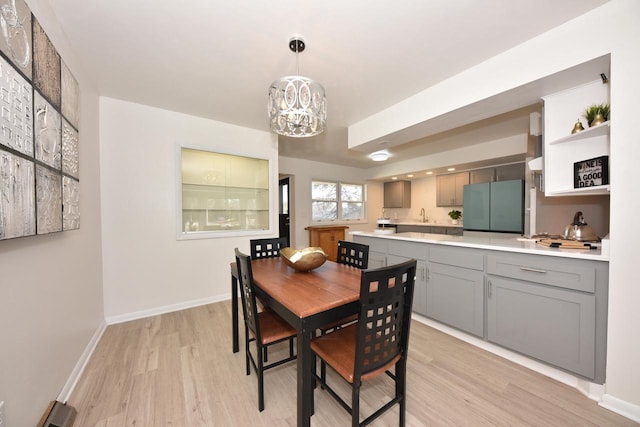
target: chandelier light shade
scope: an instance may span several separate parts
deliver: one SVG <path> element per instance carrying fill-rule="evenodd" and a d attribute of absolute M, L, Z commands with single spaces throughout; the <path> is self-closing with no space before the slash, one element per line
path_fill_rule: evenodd
<path fill-rule="evenodd" d="M 298 75 L 284 77 L 273 82 L 269 87 L 268 112 L 270 123 L 270 127 L 275 133 L 290 137 L 309 137 L 317 135 L 324 131 L 326 124 L 326 99 L 324 87 L 314 80 L 299 75 L 299 68 L 298 57 L 305 47 L 304 39 L 298 37 L 292 37 L 289 42 L 289 49 L 296 53 L 297 70 Z"/>

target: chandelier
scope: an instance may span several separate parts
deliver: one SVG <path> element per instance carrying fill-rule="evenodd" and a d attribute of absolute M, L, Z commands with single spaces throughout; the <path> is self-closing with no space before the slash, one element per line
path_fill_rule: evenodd
<path fill-rule="evenodd" d="M 323 86 L 313 80 L 299 75 L 299 53 L 305 50 L 305 41 L 300 37 L 292 37 L 289 41 L 289 49 L 296 53 L 296 68 L 297 75 L 284 77 L 273 82 L 269 88 L 268 111 L 271 129 L 278 134 L 290 137 L 309 137 L 317 135 L 324 131 L 326 123 L 326 98 Z"/>

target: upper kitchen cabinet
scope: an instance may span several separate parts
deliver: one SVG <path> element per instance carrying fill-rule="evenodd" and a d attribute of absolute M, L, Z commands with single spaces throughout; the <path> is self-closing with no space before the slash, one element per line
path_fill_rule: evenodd
<path fill-rule="evenodd" d="M 610 121 L 589 128 L 583 115 L 587 107 L 593 104 L 610 104 L 609 85 L 599 79 L 592 82 L 557 93 L 543 97 L 544 105 L 544 188 L 546 196 L 593 195 L 608 195 L 611 187 L 607 184 L 603 185 L 587 186 L 576 188 L 574 181 L 575 163 L 600 158 L 606 155 L 607 161 L 610 153 Z M 571 132 L 577 120 L 581 121 L 586 130 L 573 134 Z M 597 177 L 599 166 L 589 173 Z M 608 175 L 602 182 L 608 183 Z M 598 180 L 594 182 L 599 185 Z M 608 168 L 604 168 L 606 173 Z"/>
<path fill-rule="evenodd" d="M 525 168 L 524 163 L 513 163 L 515 164 L 510 164 L 493 167 L 471 170 L 469 173 L 469 183 L 472 184 L 501 181 L 516 180 L 525 180 Z"/>
<path fill-rule="evenodd" d="M 437 198 L 436 202 L 437 206 L 463 206 L 463 190 L 465 185 L 469 184 L 469 172 L 462 172 L 460 173 L 441 175 L 436 177 Z"/>
<path fill-rule="evenodd" d="M 384 208 L 411 208 L 411 181 L 393 181 L 393 182 L 384 182 Z"/>

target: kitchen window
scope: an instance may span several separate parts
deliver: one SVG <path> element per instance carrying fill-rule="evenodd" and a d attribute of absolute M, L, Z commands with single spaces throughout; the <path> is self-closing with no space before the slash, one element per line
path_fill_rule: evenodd
<path fill-rule="evenodd" d="M 314 222 L 333 221 L 353 221 L 364 220 L 365 216 L 365 186 L 361 184 L 354 184 L 331 181 L 324 181 L 314 180 L 312 183 L 312 219 Z"/>

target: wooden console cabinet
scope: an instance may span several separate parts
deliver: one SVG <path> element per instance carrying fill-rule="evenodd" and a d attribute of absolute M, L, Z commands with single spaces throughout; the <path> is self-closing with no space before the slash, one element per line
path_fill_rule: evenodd
<path fill-rule="evenodd" d="M 348 226 L 309 226 L 304 229 L 309 230 L 309 246 L 322 248 L 327 255 L 328 259 L 335 262 L 337 259 L 337 246 L 338 240 L 345 240 L 345 230 L 349 228 Z"/>

